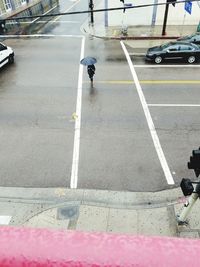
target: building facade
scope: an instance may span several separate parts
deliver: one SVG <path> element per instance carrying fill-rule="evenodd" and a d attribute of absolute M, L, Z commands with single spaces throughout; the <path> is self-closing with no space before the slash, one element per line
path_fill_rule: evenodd
<path fill-rule="evenodd" d="M 5 30 L 1 31 L 0 30 L 0 34 L 7 32 L 17 32 L 19 29 L 22 30 L 26 28 L 37 21 L 37 19 L 32 19 L 15 20 L 14 18 L 18 17 L 31 16 L 42 14 L 46 14 L 50 12 L 54 12 L 52 11 L 57 8 L 58 4 L 58 0 L 0 0 L 0 21 L 4 21 L 5 20 Z M 9 19 L 8 22 L 6 19 Z"/>

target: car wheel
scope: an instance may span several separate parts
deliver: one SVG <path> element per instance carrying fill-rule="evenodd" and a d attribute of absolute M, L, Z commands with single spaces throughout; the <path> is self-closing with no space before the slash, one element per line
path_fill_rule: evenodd
<path fill-rule="evenodd" d="M 195 56 L 189 56 L 187 61 L 189 61 L 187 62 L 191 64 L 194 63 L 196 59 Z"/>
<path fill-rule="evenodd" d="M 160 64 L 162 61 L 162 57 L 160 56 L 156 56 L 154 60 L 156 64 Z"/>
<path fill-rule="evenodd" d="M 10 64 L 14 63 L 14 57 L 15 56 L 11 55 L 9 57 L 9 62 Z"/>

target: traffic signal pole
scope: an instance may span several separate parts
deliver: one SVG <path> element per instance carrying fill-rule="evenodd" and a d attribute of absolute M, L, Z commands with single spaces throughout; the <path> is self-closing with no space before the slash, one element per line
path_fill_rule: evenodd
<path fill-rule="evenodd" d="M 192 193 L 192 194 L 189 198 L 187 202 L 185 203 L 182 211 L 180 215 L 177 216 L 177 221 L 179 225 L 187 224 L 187 221 L 186 220 L 187 216 L 191 210 L 197 199 L 198 199 L 199 195 L 198 193 Z"/>
<path fill-rule="evenodd" d="M 166 30 L 167 20 L 168 16 L 169 4 L 168 0 L 166 0 L 166 4 L 164 17 L 163 26 L 162 32 L 162 36 L 166 35 Z"/>
<path fill-rule="evenodd" d="M 163 26 L 162 32 L 162 36 L 165 35 L 166 35 L 166 30 L 167 20 L 168 16 L 169 4 L 172 4 L 175 8 L 175 4 L 177 0 L 166 0 L 166 4 L 164 17 Z"/>
<path fill-rule="evenodd" d="M 185 224 L 189 224 L 188 223 L 186 220 L 187 215 L 188 215 L 192 208 L 198 198 L 200 198 L 200 182 L 193 182 L 188 178 L 183 178 L 181 182 L 180 186 L 185 197 L 186 196 L 190 196 L 187 202 L 185 203 L 183 208 L 181 214 L 177 216 L 177 221 L 179 225 Z M 193 169 L 195 173 L 195 174 L 197 178 L 200 174 L 200 146 L 199 149 L 195 150 L 192 151 L 192 157 L 191 155 L 190 160 L 188 163 L 188 169 Z M 193 184 L 196 184 L 196 188 L 194 190 Z"/>
<path fill-rule="evenodd" d="M 90 2 L 89 1 L 89 6 L 91 13 L 90 11 L 91 17 L 91 24 L 95 23 L 94 22 L 93 8 L 94 8 L 93 0 L 89 0 Z"/>

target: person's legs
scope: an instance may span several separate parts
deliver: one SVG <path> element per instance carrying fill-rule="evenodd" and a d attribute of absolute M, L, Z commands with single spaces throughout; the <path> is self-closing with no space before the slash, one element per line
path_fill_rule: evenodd
<path fill-rule="evenodd" d="M 91 83 L 91 87 L 93 87 L 93 76 L 90 77 Z"/>

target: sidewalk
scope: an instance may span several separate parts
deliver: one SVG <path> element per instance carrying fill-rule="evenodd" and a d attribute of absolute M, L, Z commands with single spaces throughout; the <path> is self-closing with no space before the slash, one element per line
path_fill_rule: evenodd
<path fill-rule="evenodd" d="M 180 212 L 183 206 L 184 199 L 180 188 L 162 191 L 154 193 L 150 192 L 146 193 L 134 192 L 121 192 L 97 190 L 89 190 L 58 188 L 43 189 L 17 188 L 0 188 L 0 224 L 7 225 L 33 227 L 76 230 L 121 233 L 160 236 L 167 236 L 199 238 L 200 230 L 200 216 L 199 212 L 200 204 L 199 199 L 195 204 L 188 218 L 189 225 L 185 226 L 178 226 L 176 217 Z M 2 223 L 2 218 L 8 218 L 7 223 Z"/>
<path fill-rule="evenodd" d="M 83 24 L 81 28 L 82 32 L 89 34 L 89 35 L 97 38 L 127 40 L 156 40 L 163 39 L 161 40 L 175 39 L 175 40 L 181 36 L 189 35 L 195 32 L 196 32 L 197 28 L 195 25 L 185 25 L 167 26 L 166 31 L 166 35 L 162 36 L 162 26 L 127 26 L 127 34 L 123 34 L 123 32 L 124 28 L 122 26 L 110 27 L 104 27 L 103 25 L 103 21 L 101 22 L 97 20 L 97 21 L 94 22 L 94 25 L 91 25 L 89 21 L 87 21 Z"/>
<path fill-rule="evenodd" d="M 165 40 L 166 39 L 177 39 L 178 37 L 191 34 L 197 31 L 197 25 L 184 25 L 186 24 L 178 25 L 166 25 L 166 31 L 165 29 L 166 34 L 162 37 L 162 30 L 163 26 L 161 25 L 154 26 L 148 25 L 144 26 L 140 25 L 141 26 L 125 25 L 127 24 L 122 25 L 122 19 L 120 16 L 116 22 L 117 27 L 111 26 L 105 27 L 105 16 L 104 12 L 94 12 L 94 22 L 91 26 L 90 20 L 90 16 L 88 13 L 88 18 L 82 26 L 81 29 L 82 32 L 94 37 L 108 39 L 132 40 L 148 40 L 153 39 L 151 40 L 161 39 Z M 96 9 L 104 9 L 104 3 L 102 0 L 96 7 Z M 108 19 L 108 25 L 109 23 L 109 17 Z M 135 24 L 137 24 L 136 22 L 135 20 Z M 137 18 L 134 19 L 137 20 Z"/>

